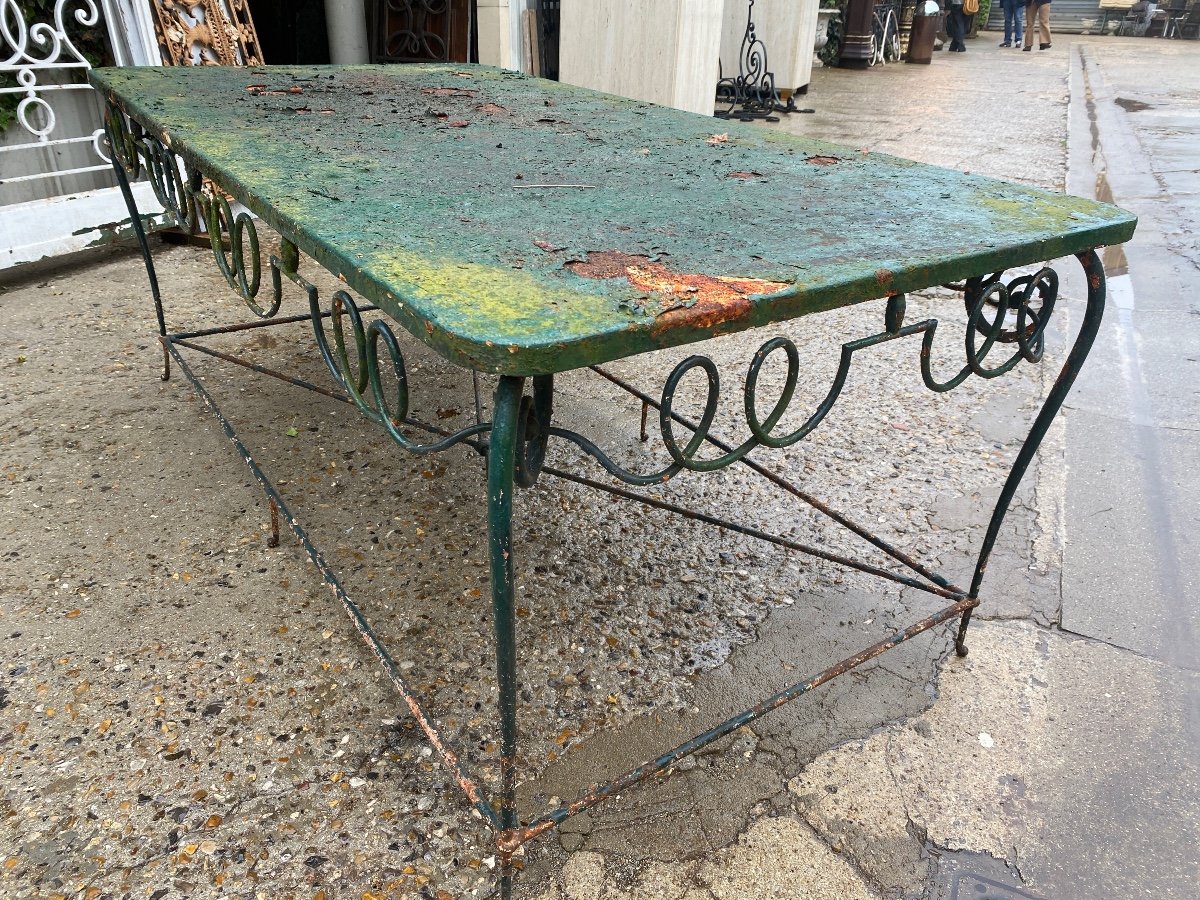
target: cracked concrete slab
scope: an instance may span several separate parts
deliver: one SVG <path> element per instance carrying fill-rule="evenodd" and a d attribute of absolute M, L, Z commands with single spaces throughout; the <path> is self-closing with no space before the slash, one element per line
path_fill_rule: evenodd
<path fill-rule="evenodd" d="M 573 855 L 562 871 L 561 884 L 554 884 L 536 895 L 536 900 L 742 900 L 752 897 L 758 900 L 870 900 L 876 896 L 847 862 L 795 818 L 785 816 L 757 821 L 727 849 L 680 865 L 653 863 L 632 874 L 619 874 L 604 855 L 587 851 Z"/>
<path fill-rule="evenodd" d="M 1057 624 L 1061 614 L 1060 588 L 1061 544 L 1058 533 L 1061 526 L 1062 504 L 1058 499 L 1059 489 L 1038 487 L 1052 479 L 1060 466 L 1058 459 L 1061 451 L 1057 433 L 1051 432 L 1044 443 L 1042 458 L 1054 460 L 1052 465 L 1038 465 L 1018 491 L 993 550 L 981 594 L 981 604 L 974 616 L 983 619 L 1028 619 L 1046 626 Z M 954 551 L 939 558 L 939 569 L 954 578 L 958 584 L 969 584 L 982 539 L 979 526 L 987 520 L 995 501 L 994 492 L 961 496 L 948 493 L 939 498 L 931 510 L 930 526 L 956 535 Z M 909 597 L 916 592 L 906 589 L 905 596 Z"/>
<path fill-rule="evenodd" d="M 939 661 L 950 649 L 949 633 L 943 629 L 917 638 L 867 665 L 760 719 L 679 764 L 676 776 L 633 789 L 596 812 L 568 821 L 559 837 L 565 849 L 670 857 L 717 849 L 736 839 L 744 824 L 762 812 L 762 805 L 785 790 L 786 773 L 844 739 L 867 734 L 892 717 L 917 715 L 934 701 L 932 682 Z M 727 663 L 696 678 L 687 707 L 676 712 L 645 715 L 620 728 L 596 733 L 575 751 L 567 753 L 521 789 L 522 801 L 531 804 L 573 797 L 589 785 L 637 766 L 746 707 L 749 698 L 761 698 L 801 680 L 910 623 L 912 613 L 894 599 L 853 593 L 803 596 L 794 605 L 774 610 L 756 642 L 736 648 Z"/>
<path fill-rule="evenodd" d="M 987 623 L 973 632 L 971 655 L 942 672 L 939 701 L 915 723 L 893 725 L 862 741 L 849 743 L 819 758 L 788 783 L 807 822 L 832 841 L 841 843 L 858 868 L 884 890 L 909 895 L 918 890 L 933 858 L 918 858 L 921 846 L 984 853 L 1009 865 L 1032 891 L 1051 897 L 1135 896 L 1187 897 L 1199 878 L 1195 850 L 1200 844 L 1200 770 L 1195 761 L 1196 724 L 1187 712 L 1200 677 L 1099 643 L 1057 635 L 1024 623 Z M 900 866 L 893 848 L 907 843 L 910 851 Z"/>

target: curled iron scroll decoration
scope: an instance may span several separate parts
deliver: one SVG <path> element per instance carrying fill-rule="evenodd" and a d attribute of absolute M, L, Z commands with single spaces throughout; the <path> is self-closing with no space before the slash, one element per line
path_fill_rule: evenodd
<path fill-rule="evenodd" d="M 755 0 L 748 0 L 746 26 L 739 52 L 737 76 L 725 77 L 722 73 L 717 84 L 717 104 L 728 104 L 728 108 L 714 113 L 719 118 L 739 118 L 746 121 L 756 118 L 766 118 L 775 121 L 771 114 L 777 111 L 791 111 L 781 106 L 773 72 L 769 71 L 766 46 L 758 34 L 753 20 Z"/>
<path fill-rule="evenodd" d="M 491 423 L 478 423 L 428 443 L 413 442 L 401 429 L 409 414 L 409 389 L 405 361 L 395 334 L 385 320 L 376 318 L 365 324 L 356 302 L 346 291 L 340 290 L 333 294 L 329 318 L 333 339 L 332 347 L 325 331 L 325 319 L 316 288 L 294 272 L 284 273 L 307 290 L 314 334 L 319 351 L 330 372 L 362 414 L 375 423 L 383 426 L 393 441 L 409 452 L 423 454 L 441 451 L 491 430 Z M 392 392 L 385 389 L 384 371 L 391 371 Z M 351 346 L 346 341 L 346 319 L 350 326 Z M 381 364 L 380 344 L 384 349 L 386 370 Z M 349 349 L 353 346 L 353 363 Z"/>
<path fill-rule="evenodd" d="M 262 262 L 257 227 L 253 217 L 244 210 L 234 214 L 228 199 L 218 192 L 206 190 L 203 174 L 188 162 L 183 160 L 161 141 L 110 104 L 106 117 L 109 143 L 116 159 L 132 180 L 145 173 L 156 197 L 181 228 L 195 235 L 205 229 L 218 268 L 231 288 L 238 293 L 250 310 L 260 318 L 274 318 L 282 303 L 282 281 L 277 260 L 272 257 L 272 297 L 264 306 L 257 301 L 262 284 Z M 288 255 L 287 240 L 283 251 Z"/>
<path fill-rule="evenodd" d="M 665 382 L 659 407 L 659 434 L 672 462 L 655 471 L 640 474 L 624 468 L 588 438 L 566 429 L 551 426 L 548 433 L 573 443 L 594 459 L 611 475 L 634 486 L 664 482 L 683 470 L 707 472 L 722 469 L 744 458 L 758 446 L 782 448 L 796 444 L 812 432 L 828 415 L 844 388 L 855 352 L 899 338 L 921 334 L 920 371 L 925 387 L 941 394 L 957 387 L 973 374 L 987 380 L 1010 372 L 1020 361 L 1039 362 L 1043 356 L 1045 332 L 1058 296 L 1058 275 L 1046 266 L 1032 275 L 1024 275 L 1004 283 L 999 272 L 986 279 L 972 279 L 964 286 L 968 315 L 964 338 L 966 362 L 954 376 L 940 382 L 933 373 L 932 358 L 938 319 L 928 319 L 904 326 L 905 300 L 902 294 L 889 298 L 883 332 L 843 344 L 837 372 L 826 394 L 804 422 L 790 432 L 777 434 L 775 430 L 792 404 L 800 372 L 799 351 L 790 339 L 780 336 L 763 343 L 749 364 L 743 395 L 743 412 L 750 436 L 723 455 L 702 459 L 696 455 L 710 436 L 720 400 L 720 376 L 716 364 L 708 357 L 693 355 L 679 363 Z M 696 369 L 703 373 L 707 384 L 702 411 L 697 422 L 687 424 L 690 434 L 684 441 L 676 434 L 676 425 L 687 421 L 674 411 L 676 394 L 685 377 Z M 758 416 L 758 384 L 763 365 L 776 352 L 783 352 L 787 367 L 782 391 L 764 419 Z M 999 363 L 989 365 L 988 360 L 998 345 L 1016 344 L 1016 349 Z"/>
<path fill-rule="evenodd" d="M 282 305 L 284 276 L 305 291 L 318 349 L 331 374 L 353 403 L 367 418 L 383 426 L 398 445 L 417 454 L 439 451 L 491 430 L 491 423 L 480 423 L 426 444 L 414 441 L 400 430 L 408 418 L 409 400 L 407 372 L 397 338 L 386 322 L 377 319 L 365 325 L 358 305 L 344 289 L 334 293 L 329 314 L 322 310 L 317 288 L 299 274 L 299 251 L 295 243 L 281 235 L 281 256 L 270 255 L 271 301 L 263 306 L 256 301 L 263 287 L 261 249 L 255 219 L 244 210 L 235 214 L 228 199 L 218 191 L 206 192 L 203 174 L 111 104 L 106 117 L 109 140 L 116 160 L 132 179 L 145 173 L 158 200 L 180 225 L 195 234 L 203 224 L 207 231 L 213 256 L 227 283 L 256 315 L 265 319 L 274 318 Z M 526 397 L 522 407 L 518 481 L 528 487 L 541 469 L 547 435 L 551 387 L 548 379 L 535 379 L 534 397 Z M 380 363 L 380 343 L 393 377 L 394 390 L 390 398 L 384 387 L 384 368 Z M 332 347 L 325 333 L 325 318 L 331 320 Z M 344 320 L 349 320 L 350 345 Z"/>

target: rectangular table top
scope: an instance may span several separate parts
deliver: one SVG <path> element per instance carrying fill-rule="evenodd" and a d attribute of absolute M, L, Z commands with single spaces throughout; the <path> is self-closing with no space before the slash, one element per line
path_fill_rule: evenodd
<path fill-rule="evenodd" d="M 726 122 L 492 68 L 454 65 L 93 69 L 89 77 L 102 93 L 359 293 L 453 362 L 483 371 L 530 375 L 557 372 L 1126 241 L 1134 233 L 1135 217 L 1113 206 L 793 136 L 773 129 Z"/>

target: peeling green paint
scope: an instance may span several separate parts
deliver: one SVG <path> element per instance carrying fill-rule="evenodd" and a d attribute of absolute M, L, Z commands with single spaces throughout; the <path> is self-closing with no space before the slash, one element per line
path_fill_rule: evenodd
<path fill-rule="evenodd" d="M 528 375 L 559 371 L 1055 257 L 1130 239 L 1136 219 L 1115 207 L 734 123 L 727 123 L 486 67 L 429 65 L 373 67 L 135 68 L 92 70 L 95 86 L 310 255 L 450 360 L 481 370 Z M 653 311 L 683 306 L 669 298 L 650 298 L 627 278 L 586 278 L 565 265 L 600 250 L 660 260 L 674 272 L 788 283 L 789 289 L 753 298 L 743 315 L 703 326 L 680 315 L 662 327 Z M 837 157 L 836 163 L 816 164 L 810 157 Z"/>

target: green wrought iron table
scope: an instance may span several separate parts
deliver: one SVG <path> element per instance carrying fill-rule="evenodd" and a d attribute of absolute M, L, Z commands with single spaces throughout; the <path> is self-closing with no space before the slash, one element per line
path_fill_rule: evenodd
<path fill-rule="evenodd" d="M 956 620 L 959 655 L 993 546 L 1014 493 L 1090 350 L 1102 316 L 1106 284 L 1096 248 L 1129 240 L 1136 219 L 1116 207 L 764 130 L 700 117 L 483 66 L 97 69 L 90 76 L 107 101 L 107 127 L 114 165 L 135 223 L 141 223 L 127 184 L 144 173 L 180 227 L 209 236 L 216 264 L 259 320 L 198 331 L 169 331 L 146 235 L 137 229 L 151 285 L 167 376 L 177 365 L 210 407 L 269 497 L 277 531 L 281 511 L 468 799 L 494 829 L 501 861 L 500 892 L 512 893 L 511 857 L 525 842 L 766 713 L 930 628 Z M 944 598 L 944 609 L 755 705 L 638 768 L 527 821 L 517 811 L 518 644 L 513 605 L 513 492 L 548 473 L 842 564 Z M 339 390 L 407 452 L 424 454 L 467 443 L 487 458 L 488 545 L 499 694 L 500 782 L 492 800 L 438 733 L 381 641 L 181 354 L 217 332 L 310 319 L 318 348 Z M 967 589 L 963 589 L 749 457 L 754 448 L 795 445 L 821 423 L 841 392 L 856 353 L 887 341 L 920 337 L 920 373 L 929 390 L 947 392 L 973 376 L 987 380 L 1042 358 L 1047 327 L 1059 296 L 1059 275 L 1044 262 L 1075 254 L 1088 279 L 1081 329 L 1000 491 Z M 865 317 L 876 314 L 882 300 L 882 324 L 842 347 L 839 369 L 825 397 L 794 431 L 779 430 L 802 373 L 797 347 L 785 336 L 770 337 L 750 360 L 745 378 L 744 439 L 729 444 L 713 432 L 721 381 L 714 361 L 696 354 L 680 362 L 655 398 L 600 368 L 613 360 L 857 304 Z M 747 465 L 798 500 L 810 504 L 891 559 L 887 569 L 678 507 L 630 489 L 736 464 Z M 654 471 L 630 471 L 592 440 L 553 422 L 554 376 L 588 366 L 635 395 L 656 417 L 669 462 Z M 496 375 L 491 418 L 450 434 L 410 416 L 408 379 L 399 328 L 475 378 Z M 965 336 L 961 369 L 945 382 L 934 376 L 935 319 L 905 322 L 905 292 L 946 284 L 962 292 Z M 550 439 L 571 443 L 604 469 L 607 481 L 549 469 L 544 458 Z M 787 364 L 783 389 L 763 417 L 757 395 L 760 371 L 771 356 Z M 690 372 L 708 386 L 703 414 L 692 421 L 675 409 L 675 394 Z M 326 302 L 301 272 L 301 253 L 345 282 Z M 298 285 L 308 302 L 300 315 L 280 316 L 285 281 Z M 279 232 L 280 255 L 261 260 L 258 221 Z M 299 379 L 223 354 L 223 358 L 313 389 Z"/>

